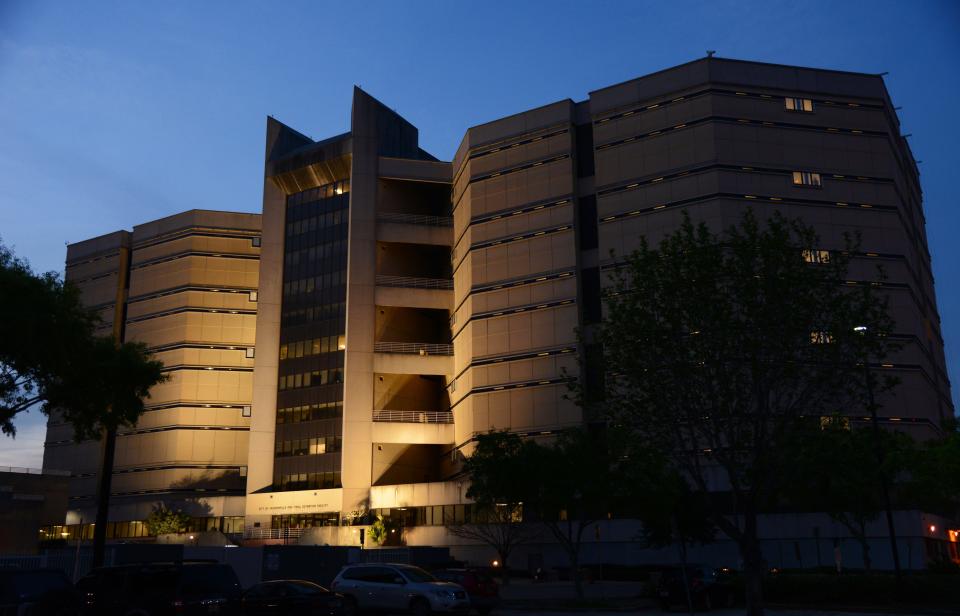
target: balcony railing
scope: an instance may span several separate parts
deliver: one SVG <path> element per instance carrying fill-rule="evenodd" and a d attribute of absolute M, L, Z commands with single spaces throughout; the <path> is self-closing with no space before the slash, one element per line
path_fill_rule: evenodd
<path fill-rule="evenodd" d="M 243 537 L 246 539 L 265 540 L 272 539 L 296 539 L 300 537 L 306 529 L 302 528 L 281 528 L 281 529 L 247 526 L 244 530 Z"/>
<path fill-rule="evenodd" d="M 384 212 L 377 215 L 378 222 L 392 223 L 411 224 L 428 226 L 451 227 L 454 219 L 450 216 L 442 216 L 424 215 L 393 212 Z"/>
<path fill-rule="evenodd" d="M 448 356 L 453 354 L 453 344 L 424 343 L 404 342 L 375 342 L 375 347 L 374 351 L 380 353 L 392 353 L 422 355 L 444 355 Z"/>
<path fill-rule="evenodd" d="M 431 411 L 380 410 L 373 410 L 373 422 L 423 423 L 446 424 L 453 423 L 453 414 L 448 411 L 435 412 Z"/>
<path fill-rule="evenodd" d="M 377 275 L 375 281 L 377 285 L 394 287 L 415 288 L 453 290 L 453 280 L 442 278 L 424 278 L 400 276 Z"/>

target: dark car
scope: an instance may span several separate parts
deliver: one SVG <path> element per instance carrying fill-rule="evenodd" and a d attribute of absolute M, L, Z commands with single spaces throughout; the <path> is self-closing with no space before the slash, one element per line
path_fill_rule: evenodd
<path fill-rule="evenodd" d="M 471 604 L 471 608 L 482 614 L 486 614 L 493 610 L 500 602 L 498 585 L 489 573 L 482 570 L 469 568 L 449 568 L 432 572 L 437 579 L 455 583 L 461 586 L 467 591 Z"/>
<path fill-rule="evenodd" d="M 38 570 L 0 570 L 0 616 L 19 616 L 24 613 L 33 616 L 65 616 L 75 614 L 79 605 L 79 597 L 64 573 L 59 570 L 42 569 Z"/>
<path fill-rule="evenodd" d="M 81 614 L 92 616 L 205 616 L 213 614 L 220 616 L 240 616 L 242 589 L 232 566 L 212 562 L 180 562 L 174 563 L 154 563 L 98 568 L 77 583 L 83 603 Z"/>
<path fill-rule="evenodd" d="M 343 606 L 342 596 L 312 582 L 301 580 L 277 580 L 260 583 L 253 586 L 245 593 L 242 602 L 244 616 L 300 616 L 347 616 Z"/>
<path fill-rule="evenodd" d="M 686 580 L 689 590 L 689 595 L 695 609 L 709 610 L 718 607 L 733 607 L 736 600 L 736 590 L 733 580 L 733 572 L 729 569 L 712 569 L 702 565 L 687 565 L 686 570 Z M 662 609 L 668 611 L 674 607 L 687 607 L 687 593 L 684 587 L 683 567 L 675 566 L 662 570 L 657 589 L 658 596 Z"/>

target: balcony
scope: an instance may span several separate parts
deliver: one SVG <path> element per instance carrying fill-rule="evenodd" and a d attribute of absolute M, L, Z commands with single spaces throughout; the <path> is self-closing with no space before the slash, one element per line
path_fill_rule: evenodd
<path fill-rule="evenodd" d="M 378 353 L 410 354 L 423 356 L 434 355 L 453 356 L 453 344 L 435 343 L 403 342 L 375 342 L 375 346 L 374 351 Z"/>
<path fill-rule="evenodd" d="M 452 279 L 446 278 L 428 278 L 377 274 L 375 281 L 376 285 L 380 286 L 405 288 L 428 289 L 449 290 L 453 290 L 453 283 Z"/>
<path fill-rule="evenodd" d="M 448 411 L 419 411 L 397 410 L 373 410 L 373 422 L 413 423 L 453 424 L 453 414 Z"/>
<path fill-rule="evenodd" d="M 422 214 L 416 214 L 397 212 L 382 212 L 377 215 L 377 221 L 383 223 L 406 224 L 440 227 L 453 227 L 453 220 L 452 216 L 441 216 Z"/>

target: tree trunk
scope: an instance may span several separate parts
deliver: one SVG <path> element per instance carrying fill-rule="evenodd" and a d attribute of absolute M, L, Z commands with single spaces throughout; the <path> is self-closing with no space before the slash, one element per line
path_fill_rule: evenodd
<path fill-rule="evenodd" d="M 104 430 L 98 481 L 97 500 L 97 508 L 94 528 L 93 547 L 93 567 L 102 567 L 105 563 L 106 532 L 109 516 L 110 495 L 112 487 L 112 471 L 114 464 L 116 444 L 116 427 Z"/>
<path fill-rule="evenodd" d="M 584 600 L 584 593 L 581 574 L 579 570 L 579 565 L 578 550 L 571 552 L 570 561 L 572 567 L 571 572 L 572 578 L 574 582 L 576 594 L 579 600 Z"/>
<path fill-rule="evenodd" d="M 866 535 L 865 522 L 861 521 L 860 524 L 860 531 L 857 536 L 857 538 L 861 546 L 864 569 L 866 573 L 871 573 L 872 563 L 870 555 L 870 550 L 869 541 Z"/>
<path fill-rule="evenodd" d="M 510 581 L 509 574 L 509 570 L 507 564 L 507 560 L 509 556 L 509 551 L 498 551 L 498 555 L 500 559 L 501 581 L 501 586 L 508 586 Z"/>
<path fill-rule="evenodd" d="M 763 556 L 757 536 L 756 512 L 750 511 L 744 515 L 745 528 L 743 537 L 740 543 L 741 555 L 744 562 L 744 571 L 746 606 L 746 616 L 763 616 L 764 610 L 762 591 L 764 568 Z"/>

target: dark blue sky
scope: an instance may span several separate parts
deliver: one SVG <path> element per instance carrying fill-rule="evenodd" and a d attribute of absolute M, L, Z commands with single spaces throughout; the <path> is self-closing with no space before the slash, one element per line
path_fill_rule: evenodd
<path fill-rule="evenodd" d="M 351 87 L 357 83 L 419 127 L 422 147 L 449 160 L 467 127 L 563 98 L 584 99 L 588 91 L 694 59 L 711 49 L 724 57 L 875 73 L 888 71 L 887 84 L 921 169 L 929 239 L 955 400 L 960 380 L 960 261 L 954 253 L 960 222 L 957 200 L 960 88 L 960 1 L 642 2 L 453 2 L 65 2 L 0 0 L 0 238 L 40 270 L 62 270 L 65 244 L 191 208 L 260 211 L 264 126 L 268 114 L 317 139 L 348 130 Z M 0 436 L 0 464 L 40 465 L 43 424 L 37 413 L 20 421 L 21 434 L 14 443 Z"/>

